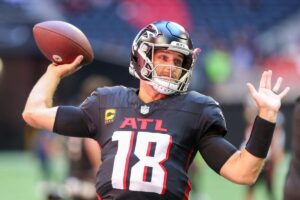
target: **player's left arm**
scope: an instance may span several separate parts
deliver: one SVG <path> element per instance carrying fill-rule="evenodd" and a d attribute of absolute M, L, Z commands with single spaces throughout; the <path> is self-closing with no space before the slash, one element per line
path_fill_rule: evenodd
<path fill-rule="evenodd" d="M 277 115 L 281 105 L 281 101 L 284 96 L 288 93 L 290 87 L 286 87 L 283 91 L 279 93 L 279 91 L 282 81 L 281 77 L 278 78 L 273 88 L 272 89 L 271 82 L 272 72 L 271 70 L 263 72 L 260 82 L 258 92 L 251 83 L 247 83 L 247 85 L 251 95 L 255 101 L 259 111 L 258 115 L 253 126 L 252 132 L 245 149 L 236 152 L 229 157 L 229 158 L 221 168 L 219 173 L 224 177 L 234 182 L 242 184 L 253 184 L 256 180 L 264 163 L 264 159 L 266 156 L 271 143 L 276 121 Z"/>

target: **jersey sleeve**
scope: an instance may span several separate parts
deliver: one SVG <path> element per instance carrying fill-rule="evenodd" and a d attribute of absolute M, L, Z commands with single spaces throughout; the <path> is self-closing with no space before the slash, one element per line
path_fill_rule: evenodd
<path fill-rule="evenodd" d="M 220 171 L 222 167 L 225 163 L 237 150 L 237 148 L 227 141 L 223 136 L 219 135 L 215 135 L 211 134 L 204 137 L 201 142 L 199 146 L 199 151 L 201 155 L 210 168 L 214 170 L 215 172 L 220 173 Z"/>
<path fill-rule="evenodd" d="M 95 136 L 97 128 L 96 123 L 95 123 L 99 117 L 99 100 L 97 92 L 93 92 L 91 96 L 89 96 L 79 107 L 73 106 L 59 106 L 55 119 L 53 131 L 56 133 L 67 136 L 80 137 L 88 137 L 92 138 Z"/>
<path fill-rule="evenodd" d="M 227 129 L 225 119 L 221 109 L 219 105 L 216 101 L 212 100 L 210 101 L 209 101 L 203 111 L 202 117 L 200 119 L 200 123 L 202 126 L 201 131 L 203 132 L 199 135 L 203 136 L 210 135 L 212 132 L 214 135 L 218 135 L 225 136 L 227 132 Z"/>
<path fill-rule="evenodd" d="M 87 97 L 79 107 L 82 111 L 84 114 L 84 120 L 88 127 L 89 132 L 94 136 L 96 134 L 97 130 L 97 125 L 100 123 L 97 123 L 97 122 L 100 117 L 100 94 L 98 89 L 97 89 L 88 97 Z"/>
<path fill-rule="evenodd" d="M 224 138 L 227 132 L 226 122 L 220 107 L 218 103 L 211 98 L 207 103 L 200 118 L 200 126 L 198 136 L 198 141 L 197 145 L 200 153 L 205 161 L 215 172 L 219 173 L 221 168 L 224 164 L 229 158 L 237 149 Z"/>
<path fill-rule="evenodd" d="M 89 136 L 89 132 L 87 124 L 86 124 L 84 119 L 84 115 L 82 111 L 79 107 L 71 106 L 59 106 L 57 112 L 55 119 L 53 130 L 55 133 L 66 136 L 79 137 L 87 137 Z"/>

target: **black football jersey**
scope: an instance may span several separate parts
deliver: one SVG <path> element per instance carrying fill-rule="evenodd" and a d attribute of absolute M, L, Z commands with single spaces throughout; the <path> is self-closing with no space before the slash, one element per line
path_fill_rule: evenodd
<path fill-rule="evenodd" d="M 202 138 L 213 132 L 215 134 L 226 135 L 226 129 L 225 120 L 217 102 L 210 97 L 192 91 L 186 93 L 170 96 L 165 99 L 156 101 L 146 104 L 138 98 L 136 89 L 120 86 L 113 87 L 99 88 L 79 106 L 84 113 L 89 132 L 86 136 L 91 137 L 98 141 L 101 147 L 102 159 L 102 164 L 98 173 L 96 187 L 98 195 L 104 199 L 170 199 L 174 200 L 179 199 L 188 199 L 190 188 L 190 183 L 187 174 L 188 169 L 196 153 L 200 148 Z"/>

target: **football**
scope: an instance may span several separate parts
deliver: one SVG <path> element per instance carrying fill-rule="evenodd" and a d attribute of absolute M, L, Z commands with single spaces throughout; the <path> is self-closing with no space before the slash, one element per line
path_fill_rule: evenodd
<path fill-rule="evenodd" d="M 94 59 L 94 55 L 93 50 L 89 41 L 83 32 L 75 26 L 69 23 L 62 21 L 47 21 L 36 24 L 33 28 L 33 35 L 36 43 L 39 49 L 46 58 L 51 61 L 57 64 L 63 64 L 70 63 L 79 55 L 83 55 L 84 58 L 81 64 L 84 65 L 91 63 Z"/>

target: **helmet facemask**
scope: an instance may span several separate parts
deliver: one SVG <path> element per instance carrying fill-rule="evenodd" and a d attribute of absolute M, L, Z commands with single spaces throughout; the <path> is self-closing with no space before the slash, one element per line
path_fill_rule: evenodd
<path fill-rule="evenodd" d="M 159 45 L 147 42 L 143 42 L 138 50 L 138 59 L 142 59 L 142 62 L 139 62 L 140 66 L 140 78 L 144 80 L 160 93 L 169 95 L 178 92 L 183 92 L 187 90 L 192 73 L 194 61 L 196 57 L 196 53 L 192 51 L 184 49 L 180 49 L 170 45 Z M 182 67 L 177 66 L 173 65 L 161 64 L 154 65 L 154 54 L 156 49 L 164 49 L 181 53 L 184 57 L 183 63 Z M 158 66 L 163 67 L 168 67 L 173 68 L 168 70 L 169 74 L 158 75 L 156 69 Z M 172 74 L 175 68 L 179 69 L 181 70 L 181 74 L 179 78 L 174 77 Z M 188 63 L 188 56 L 190 56 L 192 60 L 192 64 Z"/>

